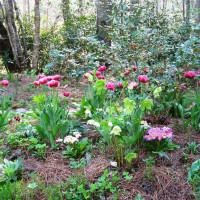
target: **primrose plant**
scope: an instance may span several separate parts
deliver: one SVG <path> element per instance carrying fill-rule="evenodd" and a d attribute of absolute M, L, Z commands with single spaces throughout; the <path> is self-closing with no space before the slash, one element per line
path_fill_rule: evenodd
<path fill-rule="evenodd" d="M 152 151 L 153 153 L 157 153 L 160 155 L 165 155 L 164 152 L 169 150 L 173 150 L 176 148 L 181 148 L 177 145 L 172 143 L 173 133 L 172 129 L 168 127 L 159 128 L 157 127 L 155 128 L 151 128 L 148 130 L 148 134 L 143 137 L 145 141 L 144 144 L 148 150 Z"/>

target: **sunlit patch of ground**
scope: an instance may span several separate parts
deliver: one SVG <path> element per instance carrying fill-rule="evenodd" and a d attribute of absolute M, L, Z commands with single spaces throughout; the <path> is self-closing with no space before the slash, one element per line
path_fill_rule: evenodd
<path fill-rule="evenodd" d="M 8 74 L 7 73 L 7 72 L 4 66 L 1 58 L 0 59 L 0 76 Z"/>

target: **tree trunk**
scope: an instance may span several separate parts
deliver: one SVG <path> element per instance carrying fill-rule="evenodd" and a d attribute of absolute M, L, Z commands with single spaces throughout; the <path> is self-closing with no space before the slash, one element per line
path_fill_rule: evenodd
<path fill-rule="evenodd" d="M 63 17 L 64 21 L 67 21 L 67 16 L 69 15 L 70 11 L 70 0 L 62 0 L 62 7 Z"/>
<path fill-rule="evenodd" d="M 139 0 L 130 0 L 130 10 L 133 11 L 134 11 L 135 5 L 139 3 Z"/>
<path fill-rule="evenodd" d="M 200 0 L 196 0 L 197 16 L 197 24 L 200 23 Z"/>
<path fill-rule="evenodd" d="M 104 41 L 106 44 L 111 45 L 111 42 L 109 38 L 108 37 L 107 32 L 110 25 L 111 27 L 111 22 L 110 17 L 112 13 L 112 0 L 97 0 L 97 34 L 99 39 Z"/>
<path fill-rule="evenodd" d="M 186 24 L 189 24 L 190 20 L 190 0 L 186 0 Z"/>
<path fill-rule="evenodd" d="M 7 71 L 14 72 L 16 71 L 16 67 L 14 61 L 13 63 L 14 58 L 11 45 L 10 44 L 9 37 L 6 29 L 3 24 L 1 20 L 0 21 L 0 37 L 1 35 L 0 40 L 0 56 L 4 57 L 3 58 L 3 62 Z"/>
<path fill-rule="evenodd" d="M 22 36 L 23 50 L 24 50 L 23 53 L 24 54 L 23 58 L 23 62 L 27 69 L 28 66 L 29 68 L 30 63 L 27 52 L 26 38 L 24 29 L 22 21 L 20 17 L 19 11 L 15 0 L 14 1 L 14 6 L 16 14 L 16 19 L 17 19 L 21 30 Z"/>
<path fill-rule="evenodd" d="M 183 21 L 185 22 L 185 0 L 182 0 L 182 11 L 183 9 L 182 13 L 183 17 Z"/>
<path fill-rule="evenodd" d="M 35 16 L 34 20 L 35 24 L 35 33 L 34 37 L 33 52 L 33 66 L 36 71 L 38 71 L 38 66 L 39 54 L 40 38 L 40 9 L 39 5 L 40 7 L 39 1 L 41 0 L 35 0 L 35 6 L 34 8 Z"/>
<path fill-rule="evenodd" d="M 21 63 L 22 63 L 23 58 L 20 41 L 17 29 L 15 24 L 13 8 L 13 4 L 12 0 L 4 0 L 5 16 L 6 23 L 7 27 L 6 26 L 9 38 L 13 53 L 15 62 L 16 62 L 16 67 L 17 67 L 16 71 L 21 71 L 22 69 Z"/>

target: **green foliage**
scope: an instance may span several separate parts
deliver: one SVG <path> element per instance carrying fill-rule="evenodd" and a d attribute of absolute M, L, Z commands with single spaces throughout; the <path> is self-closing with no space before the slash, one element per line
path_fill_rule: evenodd
<path fill-rule="evenodd" d="M 89 143 L 92 142 L 87 139 L 89 138 L 83 138 L 82 140 L 76 141 L 73 143 L 68 143 L 66 147 L 66 150 L 61 153 L 65 156 L 63 157 L 79 158 L 82 156 L 88 151 L 92 149 L 92 145 Z"/>
<path fill-rule="evenodd" d="M 152 168 L 155 162 L 155 161 L 154 157 L 150 157 L 143 160 L 145 162 L 146 166 L 145 172 L 148 180 L 152 180 L 153 179 L 152 172 L 153 172 Z"/>
<path fill-rule="evenodd" d="M 198 154 L 200 148 L 200 144 L 198 144 L 195 142 L 191 142 L 187 144 L 189 145 L 186 147 L 186 150 L 190 151 L 188 152 L 193 154 L 195 155 Z"/>
<path fill-rule="evenodd" d="M 4 159 L 4 163 L 0 165 L 1 170 L 2 168 L 2 173 L 0 177 L 0 182 L 11 181 L 15 181 L 21 176 L 22 170 L 21 166 L 22 162 L 22 158 L 18 158 L 20 159 L 16 160 L 13 162 L 6 159 Z"/>
<path fill-rule="evenodd" d="M 1 131 L 7 127 L 5 127 L 8 123 L 8 118 L 10 111 L 10 109 L 9 108 L 5 108 L 7 107 L 6 104 L 5 98 L 4 96 L 1 100 L 0 105 L 1 106 L 0 109 L 0 131 Z"/>
<path fill-rule="evenodd" d="M 198 193 L 200 196 L 200 159 L 196 160 L 195 162 L 193 162 L 191 167 L 188 173 L 188 181 L 193 185 L 194 189 L 194 191 Z"/>
<path fill-rule="evenodd" d="M 39 120 L 40 124 L 35 125 L 35 127 L 41 139 L 44 141 L 48 138 L 50 141 L 52 149 L 56 147 L 55 142 L 55 141 L 58 136 L 59 132 L 60 132 L 63 139 L 69 130 L 70 125 L 70 121 L 68 119 L 68 113 L 67 109 L 65 105 L 61 106 L 60 103 L 58 96 L 49 97 L 43 98 L 43 96 L 39 96 L 42 98 L 34 98 L 37 103 L 37 109 L 33 108 L 32 109 L 33 113 L 30 114 L 31 116 L 36 117 L 37 120 Z"/>
<path fill-rule="evenodd" d="M 85 167 L 87 163 L 86 159 L 85 158 L 81 158 L 81 159 L 77 161 L 73 158 L 70 158 L 70 168 L 74 169 L 81 168 Z"/>

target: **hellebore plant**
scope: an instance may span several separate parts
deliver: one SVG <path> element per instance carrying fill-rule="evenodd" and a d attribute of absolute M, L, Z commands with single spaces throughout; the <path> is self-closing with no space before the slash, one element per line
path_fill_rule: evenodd
<path fill-rule="evenodd" d="M 88 143 L 90 143 L 91 142 L 87 139 L 89 138 L 84 138 L 80 140 L 81 134 L 79 132 L 75 132 L 74 131 L 73 136 L 69 135 L 67 136 L 62 140 L 63 139 L 58 139 L 57 142 L 62 142 L 67 145 L 66 148 L 66 150 L 62 152 L 63 156 L 69 158 L 79 158 L 81 157 L 88 151 L 92 148 L 92 145 Z"/>

